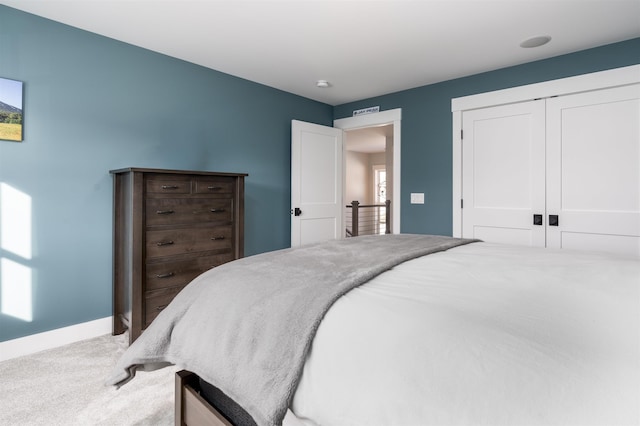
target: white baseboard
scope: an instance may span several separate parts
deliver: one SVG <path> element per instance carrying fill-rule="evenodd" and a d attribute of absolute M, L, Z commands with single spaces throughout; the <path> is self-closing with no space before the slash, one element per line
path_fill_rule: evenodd
<path fill-rule="evenodd" d="M 21 356 L 30 354 L 76 342 L 101 336 L 112 332 L 112 316 L 104 318 L 32 335 L 3 342 L 0 342 L 0 362 Z"/>

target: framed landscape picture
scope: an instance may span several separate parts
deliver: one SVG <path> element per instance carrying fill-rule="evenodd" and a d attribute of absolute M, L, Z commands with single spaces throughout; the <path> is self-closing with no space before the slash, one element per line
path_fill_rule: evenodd
<path fill-rule="evenodd" d="M 0 140 L 23 141 L 23 83 L 19 81 L 2 78 L 0 78 Z"/>

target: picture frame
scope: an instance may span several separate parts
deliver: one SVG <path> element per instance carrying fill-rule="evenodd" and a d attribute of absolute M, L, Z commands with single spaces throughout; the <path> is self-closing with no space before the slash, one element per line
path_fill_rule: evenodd
<path fill-rule="evenodd" d="M 20 81 L 0 77 L 0 140 L 14 141 L 19 142 L 23 141 L 23 89 L 24 83 Z"/>

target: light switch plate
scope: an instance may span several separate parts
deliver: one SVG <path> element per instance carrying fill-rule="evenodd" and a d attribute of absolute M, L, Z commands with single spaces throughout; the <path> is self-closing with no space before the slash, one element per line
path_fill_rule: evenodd
<path fill-rule="evenodd" d="M 411 204 L 424 204 L 424 193 L 411 193 Z"/>

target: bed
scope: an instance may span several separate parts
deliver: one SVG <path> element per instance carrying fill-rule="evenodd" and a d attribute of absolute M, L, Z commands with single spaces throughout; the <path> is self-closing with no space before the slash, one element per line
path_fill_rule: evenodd
<path fill-rule="evenodd" d="M 341 425 L 569 425 L 639 425 L 640 419 L 640 260 L 601 254 L 507 246 L 445 237 L 414 235 L 390 235 L 352 238 L 252 256 L 211 270 L 194 280 L 128 349 L 106 382 L 120 386 L 133 378 L 136 372 L 175 364 L 184 369 L 176 377 L 176 424 Z"/>

